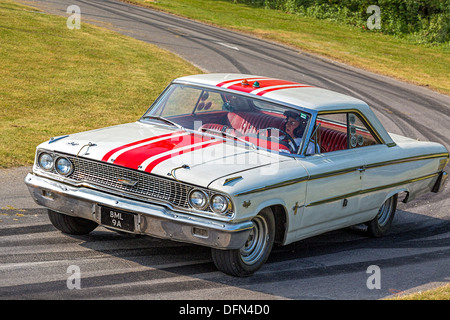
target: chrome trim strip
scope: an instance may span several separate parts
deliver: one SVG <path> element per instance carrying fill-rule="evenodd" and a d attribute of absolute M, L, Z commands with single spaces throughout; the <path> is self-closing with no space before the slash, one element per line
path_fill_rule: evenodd
<path fill-rule="evenodd" d="M 361 166 L 357 166 L 340 170 L 327 172 L 314 175 L 308 177 L 304 177 L 292 179 L 287 181 L 255 188 L 246 190 L 238 193 L 234 194 L 236 197 L 269 190 L 290 185 L 298 183 L 305 181 L 309 181 L 324 178 L 340 175 L 352 172 L 358 170 L 362 171 L 383 166 L 392 165 L 409 162 L 432 159 L 443 157 L 449 157 L 449 153 L 436 153 L 438 154 L 433 154 L 421 156 L 416 156 L 400 159 L 387 161 Z"/>
<path fill-rule="evenodd" d="M 442 173 L 438 172 L 432 174 L 399 182 L 382 186 L 375 187 L 346 194 L 322 200 L 309 203 L 305 207 L 315 206 L 344 199 L 349 198 L 356 196 L 365 194 L 382 190 L 387 189 L 398 186 L 415 182 L 432 178 L 441 174 Z"/>
<path fill-rule="evenodd" d="M 396 164 L 410 162 L 424 160 L 433 159 L 443 157 L 449 157 L 449 153 L 435 153 L 437 154 L 432 154 L 420 156 L 414 156 L 395 160 L 385 161 L 372 164 L 369 164 L 365 166 L 367 169 Z"/>
<path fill-rule="evenodd" d="M 324 173 L 316 174 L 309 177 L 308 180 L 315 180 L 324 178 L 329 177 L 336 176 L 353 172 L 363 168 L 364 167 L 365 169 L 365 166 L 356 166 L 354 167 L 348 168 L 340 170 L 332 171 Z"/>
<path fill-rule="evenodd" d="M 432 159 L 443 157 L 449 157 L 449 153 L 438 153 L 434 154 L 419 156 L 414 156 L 400 159 L 392 160 L 385 161 L 361 166 L 357 166 L 346 169 L 328 172 L 314 175 L 310 176 L 308 180 L 312 180 L 319 179 L 327 177 L 335 176 L 347 173 L 353 172 L 353 171 L 362 169 L 363 170 L 371 169 L 380 167 L 416 161 Z"/>
<path fill-rule="evenodd" d="M 299 183 L 308 180 L 308 177 L 305 176 L 305 177 L 293 179 L 271 185 L 264 186 L 246 190 L 235 194 L 232 194 L 236 197 L 244 195 L 246 195 L 258 192 L 265 191 L 277 188 L 291 185 Z"/>

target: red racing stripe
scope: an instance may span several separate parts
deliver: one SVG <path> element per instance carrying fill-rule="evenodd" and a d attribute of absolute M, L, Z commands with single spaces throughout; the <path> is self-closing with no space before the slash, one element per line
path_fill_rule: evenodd
<path fill-rule="evenodd" d="M 223 86 L 228 85 L 227 88 L 238 91 L 248 93 L 254 93 L 257 95 L 262 96 L 267 93 L 273 91 L 291 88 L 311 87 L 307 85 L 299 83 L 285 80 L 276 79 L 259 77 L 260 78 L 248 78 L 238 79 L 221 82 L 216 86 Z"/>
<path fill-rule="evenodd" d="M 166 160 L 177 156 L 191 152 L 205 148 L 209 146 L 217 145 L 218 144 L 225 143 L 225 140 L 221 140 L 219 141 L 215 141 L 202 145 L 201 145 L 187 149 L 181 150 L 175 153 L 172 153 L 168 155 L 159 158 L 150 163 L 145 169 L 146 172 L 152 172 L 152 171 L 157 165 Z"/>
<path fill-rule="evenodd" d="M 312 87 L 308 85 L 298 84 L 299 85 L 294 85 L 282 87 L 272 88 L 268 89 L 264 89 L 264 90 L 257 93 L 257 95 L 261 96 L 269 92 L 274 91 L 293 88 L 297 88 Z"/>
<path fill-rule="evenodd" d="M 230 89 L 243 92 L 250 93 L 255 90 L 261 89 L 265 87 L 277 86 L 282 85 L 295 85 L 298 83 L 283 80 L 273 79 L 268 79 L 264 80 L 258 80 L 258 86 L 254 87 L 256 81 L 254 82 L 250 81 L 246 82 L 249 83 L 245 85 L 241 83 L 235 84 L 229 86 L 228 89 Z"/>
<path fill-rule="evenodd" d="M 176 132 L 162 135 L 152 137 L 141 140 L 126 144 L 122 146 L 116 148 L 108 152 L 103 156 L 102 161 L 106 161 L 116 152 L 129 147 L 140 144 L 145 142 L 149 142 L 156 139 L 167 137 L 169 137 L 173 135 L 181 133 L 181 130 L 180 132 Z"/>
<path fill-rule="evenodd" d="M 211 140 L 213 138 L 192 134 L 170 138 L 150 144 L 138 147 L 125 152 L 117 157 L 114 162 L 115 164 L 134 169 L 138 169 L 141 164 L 146 160 L 152 157 L 162 153 L 174 150 L 194 144 Z"/>

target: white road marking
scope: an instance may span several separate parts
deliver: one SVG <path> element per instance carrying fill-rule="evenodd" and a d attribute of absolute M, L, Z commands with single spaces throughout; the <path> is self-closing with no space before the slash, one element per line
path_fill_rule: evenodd
<path fill-rule="evenodd" d="M 215 42 L 218 44 L 226 47 L 231 49 L 239 51 L 240 49 L 237 47 L 224 43 L 220 42 Z"/>

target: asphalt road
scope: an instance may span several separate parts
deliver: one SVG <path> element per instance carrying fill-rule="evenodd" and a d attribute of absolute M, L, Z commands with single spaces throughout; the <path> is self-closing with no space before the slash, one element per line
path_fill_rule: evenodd
<path fill-rule="evenodd" d="M 450 281 L 450 186 L 439 194 L 429 194 L 406 205 L 401 202 L 390 235 L 380 239 L 367 238 L 361 230 L 355 229 L 340 230 L 275 249 L 264 267 L 253 277 L 242 279 L 226 276 L 215 269 L 207 248 L 144 237 L 121 235 L 102 228 L 97 229 L 88 236 L 69 236 L 59 233 L 49 222 L 45 210 L 34 204 L 26 189 L 23 179 L 30 168 L 0 169 L 0 299 L 238 299 L 378 299 L 435 287 Z M 69 5 L 78 5 L 81 9 L 82 23 L 94 23 L 170 50 L 208 72 L 241 72 L 281 78 L 326 88 L 361 98 L 370 104 L 388 131 L 418 139 L 440 142 L 450 150 L 450 98 L 427 89 L 407 84 L 303 53 L 287 47 L 161 13 L 115 1 L 39 0 L 25 2 L 46 11 L 68 17 L 66 10 Z M 369 288 L 375 274 L 369 266 L 378 266 L 380 288 Z M 74 277 L 73 270 L 80 270 L 79 283 Z"/>

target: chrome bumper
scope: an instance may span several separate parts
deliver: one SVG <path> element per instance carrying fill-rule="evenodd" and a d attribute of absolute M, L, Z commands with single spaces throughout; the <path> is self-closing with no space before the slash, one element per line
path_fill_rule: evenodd
<path fill-rule="evenodd" d="M 159 238 L 168 239 L 222 249 L 238 249 L 244 246 L 253 225 L 251 221 L 239 223 L 232 223 L 222 222 L 183 213 L 176 212 L 164 207 L 152 204 L 124 198 L 103 192 L 83 187 L 75 187 L 35 175 L 31 173 L 25 177 L 25 182 L 34 200 L 40 205 L 61 213 L 94 221 L 101 226 L 101 216 L 100 207 L 105 206 L 136 214 L 134 234 L 143 234 Z"/>

